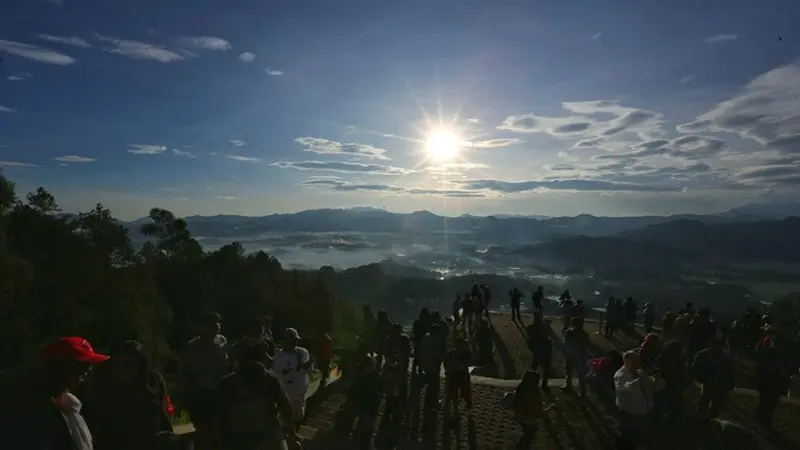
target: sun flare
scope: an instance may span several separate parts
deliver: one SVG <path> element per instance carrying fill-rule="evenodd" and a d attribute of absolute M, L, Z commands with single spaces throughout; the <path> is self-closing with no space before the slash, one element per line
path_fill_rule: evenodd
<path fill-rule="evenodd" d="M 427 154 L 433 159 L 439 161 L 446 161 L 454 159 L 458 155 L 462 145 L 462 140 L 454 131 L 447 129 L 437 129 L 430 132 L 427 136 L 425 142 L 425 149 Z"/>

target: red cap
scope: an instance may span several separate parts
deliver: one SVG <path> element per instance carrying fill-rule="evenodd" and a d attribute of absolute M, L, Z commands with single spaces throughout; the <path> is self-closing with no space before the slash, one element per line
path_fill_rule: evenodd
<path fill-rule="evenodd" d="M 90 344 L 85 338 L 79 337 L 63 337 L 48 345 L 43 348 L 40 353 L 44 358 L 51 359 L 66 359 L 91 364 L 103 362 L 109 359 L 109 356 L 96 353 Z"/>

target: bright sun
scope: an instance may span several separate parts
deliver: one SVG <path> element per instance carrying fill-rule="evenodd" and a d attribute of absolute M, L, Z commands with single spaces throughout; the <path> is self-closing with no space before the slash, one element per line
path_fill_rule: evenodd
<path fill-rule="evenodd" d="M 458 135 L 452 131 L 447 129 L 438 129 L 429 133 L 425 141 L 425 151 L 434 159 L 440 161 L 450 160 L 457 156 L 462 145 L 462 141 Z"/>

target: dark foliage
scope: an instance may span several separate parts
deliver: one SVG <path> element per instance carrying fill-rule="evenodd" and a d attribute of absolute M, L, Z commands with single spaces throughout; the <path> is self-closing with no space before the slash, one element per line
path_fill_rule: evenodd
<path fill-rule="evenodd" d="M 162 366 L 194 335 L 196 318 L 206 311 L 217 311 L 223 315 L 223 333 L 234 340 L 241 336 L 254 316 L 272 315 L 275 328 L 294 326 L 310 339 L 331 330 L 340 343 L 354 340 L 351 335 L 358 331 L 358 321 L 353 309 L 333 297 L 321 272 L 285 271 L 278 260 L 263 252 L 247 254 L 239 243 L 234 242 L 207 253 L 188 231 L 185 221 L 162 209 L 153 208 L 140 230 L 150 240 L 137 251 L 132 245 L 126 227 L 100 204 L 90 211 L 76 215 L 58 214 L 56 199 L 42 187 L 20 202 L 14 191 L 14 185 L 0 174 L 0 354 L 0 374 L 17 375 L 42 343 L 57 336 L 83 335 L 101 351 L 130 338 L 140 341 Z"/>

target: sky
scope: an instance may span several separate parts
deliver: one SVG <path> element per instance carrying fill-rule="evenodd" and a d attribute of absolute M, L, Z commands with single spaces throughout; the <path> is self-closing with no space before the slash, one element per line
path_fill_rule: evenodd
<path fill-rule="evenodd" d="M 0 165 L 22 194 L 41 185 L 53 193 L 64 211 L 88 210 L 98 201 L 126 220 L 144 216 L 151 207 L 164 207 L 180 215 L 244 214 L 259 215 L 326 207 L 374 206 L 404 213 L 424 209 L 443 214 L 637 215 L 716 212 L 748 203 L 791 199 L 800 186 L 800 3 L 793 0 L 617 1 L 575 0 L 412 0 L 403 2 L 278 0 L 3 0 L 0 9 Z"/>

